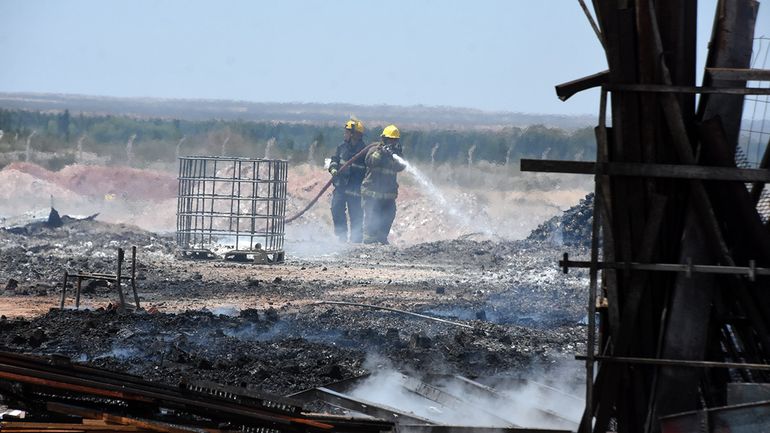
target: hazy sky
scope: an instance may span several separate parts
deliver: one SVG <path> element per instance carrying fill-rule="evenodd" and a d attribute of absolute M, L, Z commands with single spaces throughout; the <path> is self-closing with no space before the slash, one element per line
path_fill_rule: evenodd
<path fill-rule="evenodd" d="M 561 103 L 556 97 L 552 86 L 607 68 L 600 46 L 576 0 L 374 1 L 337 0 L 209 1 L 134 0 L 120 1 L 72 1 L 0 0 L 0 91 L 56 92 L 93 95 L 233 99 L 263 102 L 342 102 L 359 104 L 444 105 L 506 111 L 561 114 L 597 113 L 598 98 L 595 90 Z M 700 1 L 699 58 L 703 60 L 716 0 Z M 770 35 L 770 5 L 760 9 L 757 34 Z"/>

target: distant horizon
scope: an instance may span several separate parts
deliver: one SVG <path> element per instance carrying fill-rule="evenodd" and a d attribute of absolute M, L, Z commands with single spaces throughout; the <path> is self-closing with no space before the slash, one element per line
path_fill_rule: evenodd
<path fill-rule="evenodd" d="M 97 98 L 123 100 L 146 100 L 169 101 L 186 101 L 193 102 L 198 101 L 243 103 L 273 105 L 337 105 L 357 107 L 379 107 L 412 108 L 443 109 L 493 114 L 517 114 L 543 116 L 566 117 L 577 117 L 596 116 L 596 113 L 561 113 L 533 112 L 486 109 L 466 106 L 419 104 L 401 104 L 379 103 L 368 104 L 338 101 L 327 102 L 309 101 L 276 101 L 220 98 L 212 97 L 168 97 L 146 96 L 117 96 L 113 95 L 57 92 L 23 91 L 0 91 L 0 98 L 7 96 L 26 95 L 44 96 L 51 95 L 66 97 Z M 2 100 L 0 100 L 0 108 L 2 108 Z M 598 110 L 598 99 L 597 101 L 597 112 Z"/>

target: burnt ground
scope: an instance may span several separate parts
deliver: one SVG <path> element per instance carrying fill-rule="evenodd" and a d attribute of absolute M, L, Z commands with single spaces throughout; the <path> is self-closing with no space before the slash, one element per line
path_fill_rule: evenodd
<path fill-rule="evenodd" d="M 293 258 L 288 247 L 286 264 L 270 266 L 225 262 L 188 260 L 176 257 L 173 238 L 127 226 L 68 220 L 56 229 L 38 225 L 16 233 L 0 231 L 0 349 L 41 354 L 60 354 L 81 363 L 129 373 L 172 384 L 184 380 L 211 380 L 282 395 L 369 372 L 373 365 L 387 363 L 414 374 L 449 373 L 478 378 L 554 367 L 573 362 L 574 353 L 585 353 L 585 310 L 587 275 L 580 271 L 561 274 L 556 262 L 566 250 L 574 257 L 588 255 L 584 247 L 554 244 L 552 239 L 513 241 L 461 239 L 420 244 L 408 247 L 363 246 L 302 258 Z M 63 271 L 114 272 L 117 247 L 139 246 L 138 285 L 144 310 L 121 314 L 113 308 L 116 296 L 112 287 L 86 286 L 81 311 L 56 309 Z M 385 311 L 316 303 L 323 300 L 368 303 L 439 317 L 469 325 L 470 329 Z"/>

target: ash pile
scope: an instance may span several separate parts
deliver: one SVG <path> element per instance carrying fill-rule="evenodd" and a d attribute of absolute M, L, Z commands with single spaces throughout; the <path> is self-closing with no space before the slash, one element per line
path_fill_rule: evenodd
<path fill-rule="evenodd" d="M 283 396 L 302 395 L 308 408 L 346 415 L 356 411 L 349 407 L 333 407 L 313 390 L 335 384 L 356 382 L 385 371 L 410 378 L 398 386 L 417 380 L 435 385 L 435 377 L 462 377 L 493 389 L 514 389 L 511 384 L 559 379 L 545 386 L 562 389 L 572 397 L 582 394 L 579 374 L 563 372 L 575 368 L 574 354 L 585 352 L 585 272 L 575 271 L 563 276 L 556 264 L 563 246 L 541 242 L 457 239 L 419 244 L 408 247 L 360 247 L 311 258 L 289 259 L 286 264 L 267 267 L 182 260 L 174 255 L 174 238 L 126 226 L 91 220 L 68 220 L 58 227 L 36 226 L 34 230 L 0 231 L 0 281 L 16 280 L 15 287 L 0 292 L 1 305 L 57 304 L 62 269 L 73 268 L 96 272 L 113 269 L 114 249 L 125 244 L 139 244 L 139 289 L 144 309 L 129 314 L 117 310 L 109 287 L 95 287 L 83 294 L 85 310 L 53 309 L 44 314 L 0 318 L 0 347 L 6 351 L 44 356 L 60 356 L 76 364 L 138 376 L 155 383 L 176 387 L 181 383 L 206 382 Z M 382 310 L 317 303 L 321 300 L 356 301 L 445 320 L 440 322 Z M 571 417 L 559 415 L 538 426 L 566 427 Z M 339 392 L 355 392 L 338 384 Z M 503 427 L 522 425 L 513 421 Z M 558 408 L 539 407 L 547 412 Z"/>

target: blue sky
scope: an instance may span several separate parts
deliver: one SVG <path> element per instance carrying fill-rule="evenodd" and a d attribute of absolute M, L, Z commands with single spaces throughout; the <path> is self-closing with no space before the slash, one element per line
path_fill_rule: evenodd
<path fill-rule="evenodd" d="M 454 106 L 488 110 L 556 114 L 595 114 L 599 99 L 596 92 L 587 92 L 563 103 L 554 96 L 553 85 L 606 69 L 603 53 L 576 0 L 377 1 L 329 0 L 219 1 L 123 0 L 110 1 L 0 0 L 0 91 L 26 91 L 136 97 L 239 99 L 260 102 L 341 102 L 359 104 Z M 700 1 L 699 57 L 703 60 L 716 0 Z M 770 34 L 770 4 L 760 9 L 757 34 Z"/>

